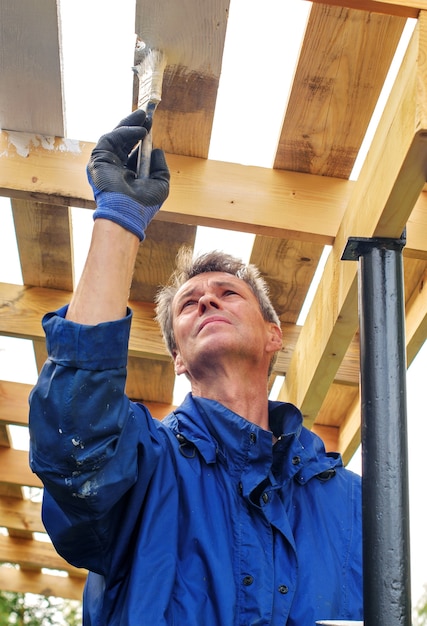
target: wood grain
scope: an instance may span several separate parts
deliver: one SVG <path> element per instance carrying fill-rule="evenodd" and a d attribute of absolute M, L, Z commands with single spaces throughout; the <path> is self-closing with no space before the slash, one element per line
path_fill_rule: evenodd
<path fill-rule="evenodd" d="M 62 136 L 64 129 L 58 19 L 57 0 L 3 0 L 0 4 L 0 108 L 0 128 L 12 130 Z"/>
<path fill-rule="evenodd" d="M 29 411 L 28 398 L 33 385 L 8 381 L 0 381 L 0 423 L 7 424 L 13 424 L 23 426 L 28 425 L 28 409 Z"/>
<path fill-rule="evenodd" d="M 9 567 L 0 567 L 0 588 L 3 590 L 12 591 L 20 593 L 31 593 L 48 596 L 55 596 L 68 599 L 81 601 L 85 582 L 84 578 L 73 576 L 66 576 L 66 577 L 20 569 L 20 570 Z"/>
<path fill-rule="evenodd" d="M 15 498 L 0 496 L 0 525 L 10 529 L 44 533 L 45 531 L 41 518 L 41 503 Z"/>
<path fill-rule="evenodd" d="M 404 19 L 318 4 L 314 4 L 311 11 L 276 155 L 274 167 L 283 169 L 348 179 L 359 151 L 405 23 Z"/>
<path fill-rule="evenodd" d="M 6 447 L 0 447 L 0 482 L 15 485 L 24 485 L 30 487 L 41 487 L 42 484 L 40 480 L 30 469 L 28 461 L 28 452 L 13 449 Z"/>
<path fill-rule="evenodd" d="M 167 154 L 171 175 L 171 194 L 156 219 L 162 221 L 193 225 L 197 224 L 323 244 L 332 244 L 356 183 L 336 178 L 223 163 Z M 33 200 L 64 206 L 94 207 L 92 193 L 86 179 L 85 167 L 94 144 L 74 141 L 72 149 L 60 137 L 45 145 L 38 136 L 0 131 L 0 195 Z M 420 254 L 427 256 L 427 225 L 426 220 L 427 192 L 423 191 L 418 197 L 408 225 L 408 241 L 405 254 L 416 256 Z"/>
<path fill-rule="evenodd" d="M 314 3 L 325 4 L 333 6 L 345 7 L 357 10 L 373 13 L 378 13 L 410 18 L 417 18 L 421 10 L 427 10 L 427 0 L 326 0 L 313 0 Z"/>
<path fill-rule="evenodd" d="M 251 256 L 251 262 L 257 266 L 268 284 L 272 303 L 282 322 L 296 323 L 315 272 L 321 255 L 323 251 L 323 246 L 306 242 L 285 240 L 276 238 L 258 236 L 255 240 Z"/>
<path fill-rule="evenodd" d="M 130 299 L 148 302 L 153 302 L 160 285 L 166 284 L 175 267 L 176 256 L 181 246 L 187 246 L 193 249 L 196 232 L 196 227 L 191 225 L 177 224 L 172 224 L 168 222 L 153 221 L 148 227 L 144 244 L 140 246 L 137 256 L 130 294 Z"/>
<path fill-rule="evenodd" d="M 10 537 L 0 536 L 0 562 L 16 563 L 25 567 L 38 566 L 66 571 L 76 577 L 83 579 L 87 577 L 87 571 L 72 566 L 59 556 L 51 544 L 39 541 L 20 539 Z"/>
<path fill-rule="evenodd" d="M 196 224 L 330 244 L 338 227 L 353 188 L 352 183 L 339 179 L 296 173 L 168 154 L 167 159 L 171 175 L 171 192 L 155 219 L 192 225 Z M 0 136 L 0 194 L 69 206 L 95 208 L 92 192 L 86 180 L 85 169 L 93 144 L 82 142 L 69 143 L 59 138 L 46 142 L 39 136 L 1 131 Z"/>
<path fill-rule="evenodd" d="M 168 61 L 163 83 L 162 98 L 154 119 L 153 134 L 156 139 L 156 145 L 171 153 L 207 158 L 220 73 L 228 14 L 229 0 L 212 0 L 202 3 L 197 0 L 183 0 L 177 4 L 163 0 L 153 2 L 138 0 L 136 6 L 135 32 L 148 47 L 160 49 L 165 53 Z"/>
<path fill-rule="evenodd" d="M 48 287 L 73 291 L 73 268 L 70 215 L 68 207 L 56 206 L 51 204 L 35 203 L 30 201 L 14 199 L 12 203 L 12 208 L 23 279 L 26 285 Z"/>
<path fill-rule="evenodd" d="M 419 67 L 418 58 L 421 63 L 426 56 L 425 31 L 427 27 L 427 15 L 419 22 L 363 168 L 339 230 L 308 316 L 296 346 L 280 398 L 289 400 L 301 407 L 308 425 L 313 423 L 334 378 L 338 367 L 357 329 L 358 324 L 357 303 L 357 264 L 353 262 L 341 262 L 341 255 L 350 236 L 367 236 L 400 237 L 407 220 L 424 185 L 427 160 L 427 140 L 420 131 L 420 126 L 425 120 L 426 100 L 418 100 L 419 93 L 424 94 L 427 83 L 424 66 Z"/>

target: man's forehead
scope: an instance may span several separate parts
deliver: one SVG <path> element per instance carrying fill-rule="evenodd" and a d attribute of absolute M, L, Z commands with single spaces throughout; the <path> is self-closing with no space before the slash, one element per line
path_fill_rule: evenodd
<path fill-rule="evenodd" d="M 223 286 L 232 285 L 236 286 L 240 285 L 252 291 L 244 280 L 232 274 L 225 272 L 203 272 L 187 280 L 178 290 L 174 299 L 180 298 L 195 291 L 199 288 L 207 286 Z"/>

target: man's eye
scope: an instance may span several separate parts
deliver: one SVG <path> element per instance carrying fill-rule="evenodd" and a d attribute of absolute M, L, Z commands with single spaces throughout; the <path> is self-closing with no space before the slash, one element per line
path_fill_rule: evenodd
<path fill-rule="evenodd" d="M 224 295 L 228 296 L 229 295 L 238 295 L 237 292 L 236 292 L 232 290 L 228 290 L 224 292 Z"/>
<path fill-rule="evenodd" d="M 186 307 L 191 306 L 197 303 L 196 302 L 195 300 L 188 300 L 183 303 L 182 308 L 183 309 L 188 308 Z"/>

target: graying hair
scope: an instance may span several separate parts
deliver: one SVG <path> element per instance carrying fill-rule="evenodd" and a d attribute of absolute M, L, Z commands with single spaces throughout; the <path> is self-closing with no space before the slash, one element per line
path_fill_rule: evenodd
<path fill-rule="evenodd" d="M 203 254 L 193 260 L 191 248 L 182 247 L 178 254 L 176 268 L 167 285 L 160 288 L 156 296 L 156 318 L 160 326 L 161 331 L 168 350 L 172 356 L 176 348 L 176 344 L 173 330 L 172 307 L 172 302 L 179 288 L 190 279 L 200 274 L 210 272 L 225 272 L 233 275 L 243 280 L 252 290 L 259 304 L 262 315 L 265 320 L 273 323 L 280 327 L 280 320 L 270 300 L 268 287 L 255 264 L 244 264 L 242 260 L 220 251 L 214 251 Z"/>

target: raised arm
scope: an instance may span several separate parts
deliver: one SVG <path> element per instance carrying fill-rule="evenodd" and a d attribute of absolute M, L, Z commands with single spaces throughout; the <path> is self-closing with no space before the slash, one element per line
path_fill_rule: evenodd
<path fill-rule="evenodd" d="M 169 173 L 162 150 L 152 150 L 150 177 L 143 179 L 137 178 L 135 145 L 146 137 L 145 112 L 137 110 L 126 118 L 112 131 L 101 138 L 93 151 L 87 168 L 88 178 L 94 192 L 97 207 L 94 213 L 94 225 L 90 249 L 80 281 L 67 311 L 67 319 L 82 324 L 92 325 L 121 318 L 125 313 L 138 247 L 146 228 L 167 197 L 169 189 Z"/>
<path fill-rule="evenodd" d="M 30 466 L 44 482 L 43 520 L 57 550 L 72 563 L 100 572 L 107 572 L 117 534 L 116 526 L 123 523 L 122 504 L 141 472 L 140 485 L 148 481 L 156 463 L 151 438 L 157 434 L 151 418 L 143 408 L 132 405 L 125 394 L 126 370 L 131 314 L 125 315 L 129 289 L 139 243 L 144 237 L 144 231 L 168 195 L 169 175 L 162 150 L 152 151 L 150 176 L 144 179 L 136 178 L 134 146 L 147 134 L 144 112 L 136 111 L 121 122 L 117 128 L 100 139 L 91 156 L 88 166 L 88 176 L 97 204 L 92 242 L 81 280 L 64 319 L 66 308 L 48 314 L 42 319 L 47 338 L 48 358 L 30 397 Z M 126 516 L 129 529 L 140 512 L 131 510 Z M 144 465 L 142 469 L 137 450 L 144 446 Z"/>

